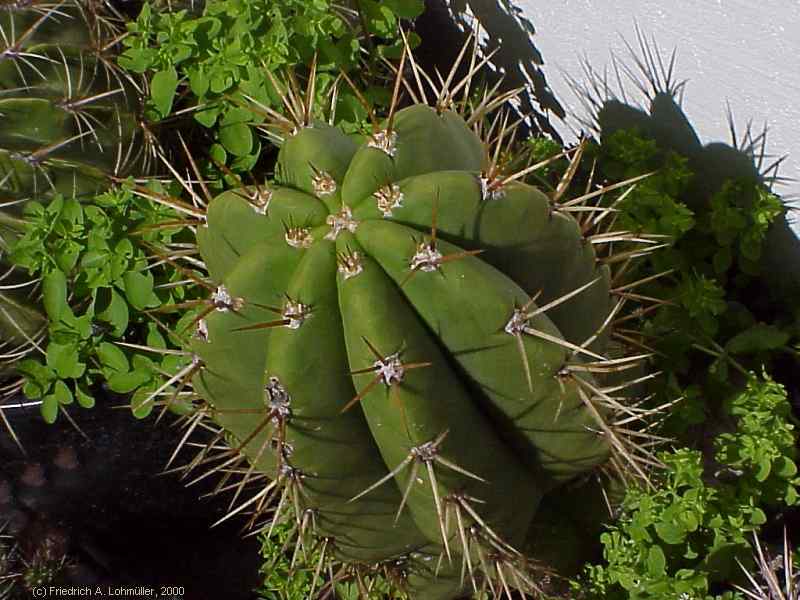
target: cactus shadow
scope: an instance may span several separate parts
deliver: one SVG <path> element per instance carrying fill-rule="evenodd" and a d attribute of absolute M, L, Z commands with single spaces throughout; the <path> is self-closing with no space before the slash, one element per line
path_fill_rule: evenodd
<path fill-rule="evenodd" d="M 414 22 L 414 29 L 423 41 L 415 51 L 418 62 L 435 78 L 435 72 L 447 73 L 456 61 L 458 54 L 472 31 L 475 19 L 481 26 L 481 51 L 483 55 L 496 51 L 489 65 L 480 72 L 492 86 L 502 79 L 501 92 L 524 86 L 528 90 L 520 95 L 519 114 L 530 116 L 529 122 L 520 124 L 520 134 L 546 133 L 561 143 L 561 138 L 550 122 L 551 114 L 564 119 L 565 110 L 549 88 L 542 67 L 544 60 L 533 39 L 536 30 L 532 22 L 509 0 L 425 0 L 425 12 Z M 465 61 L 457 75 L 465 76 L 469 61 Z"/>
<path fill-rule="evenodd" d="M 752 120 L 737 128 L 730 106 L 727 115 L 730 141 L 703 143 L 683 106 L 686 81 L 678 81 L 674 76 L 675 50 L 668 58 L 653 38 L 648 39 L 636 25 L 636 46 L 625 41 L 629 56 L 621 58 L 612 53 L 612 71 L 616 77 L 610 78 L 607 71 L 598 72 L 586 60 L 582 66 L 587 81 L 580 82 L 568 77 L 568 83 L 588 114 L 577 117 L 581 124 L 599 137 L 601 143 L 620 130 L 638 130 L 641 135 L 654 141 L 660 150 L 675 153 L 686 158 L 693 176 L 687 188 L 679 199 L 697 214 L 710 212 L 712 198 L 728 184 L 742 184 L 736 202 L 739 208 L 749 210 L 763 189 L 776 193 L 776 186 L 791 181 L 778 173 L 785 156 L 776 156 L 767 151 L 768 127 L 754 128 Z M 790 224 L 798 209 L 783 198 L 784 211 L 773 220 L 763 240 L 758 287 L 754 294 L 766 311 L 761 317 L 770 319 L 768 312 L 778 307 L 787 311 L 787 298 L 800 298 L 800 240 Z M 631 94 L 630 85 L 639 93 Z"/>

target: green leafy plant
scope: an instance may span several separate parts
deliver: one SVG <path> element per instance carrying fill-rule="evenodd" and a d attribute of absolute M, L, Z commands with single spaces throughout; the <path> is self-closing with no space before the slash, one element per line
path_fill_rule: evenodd
<path fill-rule="evenodd" d="M 119 47 L 116 38 L 120 28 L 120 16 L 104 3 L 69 0 L 56 4 L 39 0 L 5 3 L 0 11 L 0 57 L 0 191 L 3 197 L 0 207 L 0 252 L 4 274 L 0 294 L 0 335 L 2 339 L 3 357 L 0 361 L 0 376 L 8 375 L 7 365 L 36 350 L 43 337 L 44 319 L 39 310 L 34 283 L 7 271 L 6 257 L 26 226 L 21 212 L 29 201 L 45 204 L 60 194 L 80 198 L 98 193 L 108 187 L 108 176 L 124 176 L 134 170 L 143 175 L 149 167 L 148 141 L 139 125 L 138 104 L 134 78 L 121 72 L 112 62 Z"/>
<path fill-rule="evenodd" d="M 598 159 L 599 171 L 613 181 L 637 170 L 647 169 L 654 173 L 629 193 L 618 195 L 614 205 L 624 226 L 633 231 L 655 231 L 665 236 L 665 246 L 644 259 L 630 278 L 653 278 L 640 292 L 645 296 L 660 299 L 638 314 L 640 328 L 636 338 L 644 349 L 656 350 L 655 367 L 664 371 L 668 385 L 653 384 L 653 391 L 663 402 L 683 395 L 685 401 L 674 414 L 674 431 L 686 430 L 682 423 L 695 424 L 717 408 L 721 399 L 741 387 L 743 370 L 769 368 L 781 356 L 798 356 L 792 346 L 800 331 L 791 314 L 762 305 L 764 295 L 754 292 L 762 282 L 758 263 L 767 230 L 784 209 L 780 200 L 766 186 L 752 180 L 728 179 L 710 199 L 708 210 L 690 209 L 684 199 L 692 190 L 698 176 L 688 159 L 669 149 L 661 148 L 639 128 L 615 130 L 590 150 Z M 743 207 L 741 197 L 749 194 L 755 201 Z M 637 314 L 627 318 L 633 324 Z"/>
<path fill-rule="evenodd" d="M 764 373 L 762 382 L 751 378 L 743 392 L 731 398 L 725 407 L 726 413 L 737 419 L 736 431 L 720 433 L 715 439 L 716 459 L 737 474 L 737 493 L 743 498 L 755 498 L 756 504 L 793 506 L 798 502 L 797 487 L 800 483 L 795 462 L 795 449 L 796 437 L 786 390 Z"/>
<path fill-rule="evenodd" d="M 785 389 L 765 375 L 761 378 L 751 375 L 745 390 L 730 400 L 727 414 L 736 420 L 735 431 L 718 435 L 714 440 L 716 466 L 704 460 L 700 452 L 686 448 L 662 453 L 659 457 L 666 467 L 655 489 L 635 488 L 629 490 L 622 505 L 620 518 L 601 536 L 606 564 L 588 566 L 586 582 L 574 584 L 592 598 L 709 598 L 710 583 L 729 583 L 738 577 L 737 561 L 747 562 L 751 551 L 748 539 L 767 519 L 765 511 L 797 504 L 800 483 L 795 462 L 795 436 Z M 726 599 L 735 597 L 734 590 L 717 593 L 713 598 Z"/>
<path fill-rule="evenodd" d="M 315 568 L 323 557 L 320 548 L 296 549 L 295 553 L 290 554 L 289 549 L 292 544 L 295 524 L 291 523 L 282 523 L 275 526 L 270 535 L 265 532 L 259 536 L 261 544 L 260 556 L 264 562 L 260 570 L 263 580 L 256 592 L 261 600 L 304 600 L 314 596 L 315 591 L 322 595 L 331 591 L 339 600 L 408 600 L 408 596 L 391 583 L 391 577 L 356 571 L 349 573 L 343 571 L 336 573 L 331 577 L 328 573 Z M 297 552 L 308 552 L 309 555 L 298 561 Z"/>
<path fill-rule="evenodd" d="M 25 206 L 26 231 L 14 248 L 13 261 L 43 281 L 43 301 L 49 320 L 49 341 L 43 348 L 44 362 L 31 358 L 19 362 L 19 370 L 25 377 L 24 392 L 28 398 L 41 400 L 42 414 L 49 423 L 55 420 L 61 408 L 76 401 L 83 407 L 93 407 L 92 385 L 105 381 L 113 392 L 133 394 L 132 406 L 137 416 L 146 416 L 153 409 L 153 402 L 143 402 L 162 386 L 165 373 L 173 372 L 187 361 L 176 349 L 178 341 L 169 339 L 169 326 L 147 312 L 162 305 L 191 300 L 191 289 L 184 285 L 174 285 L 184 278 L 172 265 L 154 265 L 149 259 L 153 246 L 160 248 L 180 244 L 187 232 L 185 223 L 174 208 L 151 200 L 168 192 L 160 182 L 151 182 L 144 187 L 128 182 L 83 203 L 59 196 L 46 206 L 33 202 Z M 163 350 L 162 355 L 136 350 L 136 344 L 125 344 L 131 338 L 148 347 Z"/>
<path fill-rule="evenodd" d="M 129 34 L 123 42 L 128 48 L 119 59 L 120 65 L 134 72 L 150 74 L 149 112 L 155 120 L 167 118 L 175 108 L 187 109 L 186 97 L 197 122 L 214 130 L 214 144 L 210 151 L 213 157 L 236 172 L 249 171 L 259 158 L 260 144 L 251 125 L 261 122 L 257 115 L 242 106 L 248 98 L 256 98 L 266 107 L 280 108 L 280 100 L 271 84 L 271 75 L 287 67 L 316 64 L 319 70 L 316 93 L 319 100 L 335 99 L 336 121 L 351 128 L 359 128 L 368 115 L 349 88 L 339 86 L 341 71 L 360 81 L 364 62 L 371 79 L 363 94 L 378 106 L 389 101 L 379 81 L 380 58 L 398 57 L 402 42 L 397 33 L 400 19 L 413 19 L 423 11 L 421 0 L 395 0 L 391 2 L 360 0 L 352 7 L 323 0 L 287 0 L 279 3 L 266 0 L 226 0 L 206 3 L 202 15 L 181 11 L 156 11 L 146 2 L 136 21 L 128 25 Z"/>

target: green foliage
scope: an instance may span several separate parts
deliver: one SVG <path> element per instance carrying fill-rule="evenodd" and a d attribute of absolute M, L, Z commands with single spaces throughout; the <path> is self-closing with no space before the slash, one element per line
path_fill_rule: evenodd
<path fill-rule="evenodd" d="M 737 494 L 742 498 L 754 498 L 756 503 L 763 503 L 769 506 L 784 505 L 793 506 L 798 502 L 797 488 L 800 483 L 797 473 L 794 426 L 791 422 L 791 407 L 787 399 L 786 390 L 765 373 L 763 382 L 751 377 L 744 392 L 731 398 L 726 407 L 726 412 L 737 419 L 737 427 L 735 432 L 719 434 L 715 439 L 716 459 L 738 473 Z"/>
<path fill-rule="evenodd" d="M 32 286 L 26 286 L 17 273 L 9 271 L 6 255 L 19 237 L 24 226 L 22 211 L 27 202 L 35 201 L 46 205 L 58 193 L 85 198 L 106 189 L 108 175 L 123 176 L 134 171 L 143 176 L 148 167 L 148 155 L 138 122 L 135 76 L 124 77 L 112 66 L 118 47 L 118 23 L 105 3 L 68 0 L 58 3 L 32 0 L 24 2 L 3 3 L 0 13 L 0 32 L 4 38 L 0 65 L 0 94 L 2 101 L 0 124 L 0 266 L 4 281 L 0 297 L 0 337 L 7 346 L 0 361 L 0 379 L 12 370 L 5 367 L 18 357 L 35 350 L 36 340 L 45 326 Z M 66 248 L 58 258 L 68 263 L 71 259 Z M 58 309 L 59 301 L 51 296 L 51 307 Z"/>
<path fill-rule="evenodd" d="M 591 597 L 614 599 L 631 598 L 709 598 L 709 583 L 728 582 L 737 575 L 736 560 L 748 561 L 750 533 L 766 522 L 765 506 L 777 507 L 797 505 L 800 482 L 795 464 L 795 438 L 786 391 L 766 375 L 761 379 L 751 375 L 745 390 L 730 400 L 726 412 L 737 421 L 735 431 L 721 434 L 715 439 L 716 459 L 720 468 L 713 473 L 700 452 L 685 448 L 659 455 L 666 467 L 655 489 L 632 488 L 627 492 L 618 521 L 601 536 L 606 564 L 587 566 L 584 591 Z M 713 597 L 726 600 L 738 596 L 729 591 Z"/>
<path fill-rule="evenodd" d="M 547 187 L 552 187 L 552 178 L 561 174 L 565 169 L 568 163 L 566 158 L 556 159 L 555 157 L 562 153 L 563 149 L 559 143 L 549 138 L 541 136 L 529 138 L 527 144 L 532 164 L 544 163 L 546 161 L 552 160 L 539 169 L 535 170 L 532 175 L 537 181 Z"/>
<path fill-rule="evenodd" d="M 388 2 L 362 0 L 356 5 L 361 12 L 324 0 L 286 0 L 279 2 L 268 0 L 223 0 L 207 3 L 201 16 L 184 10 L 175 12 L 154 10 L 147 2 L 136 21 L 128 24 L 129 35 L 123 41 L 127 49 L 118 60 L 120 65 L 134 72 L 151 74 L 149 115 L 156 120 L 165 118 L 188 92 L 194 99 L 194 119 L 205 127 L 213 128 L 218 147 L 213 151 L 225 158 L 235 172 L 247 171 L 254 166 L 260 151 L 260 145 L 250 126 L 260 121 L 252 111 L 241 108 L 249 97 L 266 107 L 283 110 L 268 73 L 300 65 L 310 65 L 315 55 L 320 73 L 317 82 L 316 99 L 320 105 L 328 105 L 340 72 L 350 73 L 352 79 L 361 80 L 361 72 L 366 71 L 371 77 L 365 91 L 366 99 L 378 106 L 386 106 L 388 94 L 379 81 L 380 57 L 398 57 L 403 45 L 397 30 L 399 20 L 417 17 L 423 10 L 422 0 L 395 0 Z M 336 120 L 352 129 L 360 127 L 367 118 L 366 111 L 347 85 L 339 85 Z M 363 65 L 363 24 L 368 29 L 366 70 Z M 414 34 L 409 34 L 412 44 L 418 41 Z"/>
<path fill-rule="evenodd" d="M 288 549 L 292 541 L 294 523 L 286 522 L 273 527 L 272 536 L 263 533 L 258 537 L 261 544 L 260 555 L 263 561 L 260 571 L 263 579 L 256 592 L 261 600 L 306 600 L 313 590 L 319 591 L 332 585 L 336 598 L 340 600 L 408 600 L 408 596 L 394 586 L 383 576 L 362 577 L 360 583 L 357 577 L 345 577 L 332 584 L 327 580 L 328 574 L 325 570 L 315 577 L 315 567 L 319 562 L 321 553 L 319 546 L 308 550 L 309 556 L 293 564 L 293 555 Z"/>
<path fill-rule="evenodd" d="M 648 256 L 630 277 L 634 280 L 672 271 L 641 288 L 640 294 L 669 300 L 639 319 L 643 343 L 659 352 L 654 366 L 664 372 L 668 385 L 655 385 L 653 391 L 663 402 L 682 395 L 685 399 L 672 416 L 670 426 L 678 433 L 685 431 L 684 423 L 698 423 L 717 408 L 719 400 L 731 394 L 741 383 L 731 373 L 770 366 L 778 354 L 797 354 L 792 346 L 800 339 L 800 327 L 788 316 L 764 308 L 761 296 L 758 267 L 765 235 L 771 223 L 783 212 L 782 200 L 751 177 L 726 179 L 704 205 L 691 195 L 701 188 L 693 162 L 672 150 L 663 149 L 638 128 L 621 129 L 603 138 L 603 143 L 589 149 L 598 160 L 599 176 L 615 182 L 643 170 L 654 172 L 628 193 L 621 191 L 607 200 L 620 210 L 618 218 L 623 229 L 664 234 L 667 246 Z"/>
<path fill-rule="evenodd" d="M 664 235 L 677 240 L 695 226 L 694 214 L 678 199 L 688 186 L 693 176 L 687 159 L 674 152 L 665 152 L 659 149 L 655 142 L 644 137 L 635 129 L 617 131 L 602 142 L 602 146 L 591 148 L 591 152 L 598 155 L 602 175 L 612 181 L 620 181 L 632 178 L 643 173 L 652 173 L 649 177 L 637 183 L 634 189 L 615 206 L 620 210 L 621 225 L 632 230 Z M 671 257 L 663 257 L 662 261 L 666 263 Z"/>
<path fill-rule="evenodd" d="M 125 183 L 85 203 L 58 195 L 48 206 L 31 203 L 25 209 L 27 224 L 24 234 L 14 248 L 11 259 L 33 275 L 42 277 L 44 305 L 49 318 L 50 337 L 44 351 L 44 362 L 31 358 L 20 362 L 19 370 L 25 377 L 24 392 L 29 399 L 41 399 L 42 414 L 49 423 L 56 420 L 60 407 L 75 402 L 86 408 L 93 406 L 92 385 L 105 380 L 112 391 L 131 394 L 142 401 L 160 386 L 165 372 L 173 372 L 188 360 L 177 354 L 156 355 L 118 346 L 115 342 L 132 340 L 154 348 L 176 348 L 176 340 L 169 341 L 162 325 L 144 313 L 148 309 L 188 300 L 192 294 L 188 287 L 173 284 L 182 278 L 179 272 L 168 264 L 154 267 L 149 263 L 147 245 L 158 247 L 181 241 L 187 232 L 175 210 L 138 195 L 133 183 Z M 162 194 L 166 191 L 159 182 L 146 185 L 150 193 Z M 136 416 L 145 416 L 152 408 L 152 402 L 135 410 Z"/>
<path fill-rule="evenodd" d="M 258 537 L 261 544 L 260 555 L 264 563 L 259 571 L 263 579 L 257 591 L 259 598 L 266 600 L 302 600 L 308 597 L 312 590 L 312 586 L 318 590 L 324 583 L 322 576 L 316 576 L 313 567 L 305 566 L 294 568 L 292 564 L 292 556 L 284 547 L 291 538 L 293 523 L 284 523 L 274 527 L 271 537 L 263 533 Z M 306 562 L 310 565 L 315 563 Z"/>

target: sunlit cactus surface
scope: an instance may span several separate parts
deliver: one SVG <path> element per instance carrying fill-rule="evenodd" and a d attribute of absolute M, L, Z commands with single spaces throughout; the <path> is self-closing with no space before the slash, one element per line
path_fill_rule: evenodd
<path fill-rule="evenodd" d="M 636 282 L 617 280 L 618 269 L 654 243 L 645 236 L 614 230 L 610 209 L 600 207 L 597 185 L 575 194 L 569 185 L 585 148 L 583 144 L 554 158 L 571 163 L 560 183 L 547 193 L 522 180 L 540 167 L 520 150 L 503 107 L 509 97 L 470 92 L 471 74 L 429 85 L 410 55 L 403 55 L 414 77 L 396 82 L 390 115 L 367 136 L 353 137 L 315 117 L 313 68 L 303 91 L 294 77 L 274 83 L 285 99 L 284 113 L 263 108 L 272 137 L 282 141 L 273 182 L 229 191 L 207 201 L 207 211 L 197 229 L 198 248 L 209 278 L 192 277 L 210 291 L 191 319 L 190 363 L 168 383 L 189 382 L 202 402 L 187 420 L 187 436 L 200 425 L 218 433 L 187 467 L 224 475 L 218 490 L 235 490 L 230 516 L 250 513 L 253 526 L 295 520 L 296 560 L 322 549 L 319 569 L 340 565 L 342 572 L 392 573 L 417 598 L 455 598 L 473 588 L 539 590 L 550 566 L 569 562 L 575 525 L 569 512 L 586 512 L 577 498 L 597 502 L 593 475 L 604 468 L 643 477 L 647 443 L 632 443 L 629 434 L 647 410 L 625 408 L 628 383 L 623 373 L 639 363 L 613 335 L 615 320 Z M 146 401 L 160 397 L 181 394 L 166 386 Z"/>

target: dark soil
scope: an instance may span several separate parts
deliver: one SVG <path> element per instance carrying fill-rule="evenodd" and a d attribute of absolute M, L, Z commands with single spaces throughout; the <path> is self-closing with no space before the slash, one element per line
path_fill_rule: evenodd
<path fill-rule="evenodd" d="M 3 430 L 0 436 L 0 523 L 8 520 L 8 529 L 16 536 L 22 555 L 30 561 L 36 551 L 46 547 L 52 555 L 67 555 L 66 565 L 58 582 L 67 585 L 184 586 L 185 594 L 180 600 L 243 600 L 255 597 L 251 590 L 258 585 L 259 556 L 256 537 L 241 538 L 242 521 L 235 518 L 211 530 L 210 525 L 226 513 L 228 498 L 199 499 L 214 483 L 186 488 L 176 474 L 160 475 L 180 435 L 169 424 L 174 418 L 167 415 L 157 427 L 153 418 L 137 422 L 127 409 L 113 409 L 122 401 L 100 398 L 94 410 L 71 408 L 70 414 L 88 437 L 87 441 L 62 417 L 50 427 L 39 417 L 38 408 L 8 410 L 8 415 L 28 454 L 24 457 Z"/>

